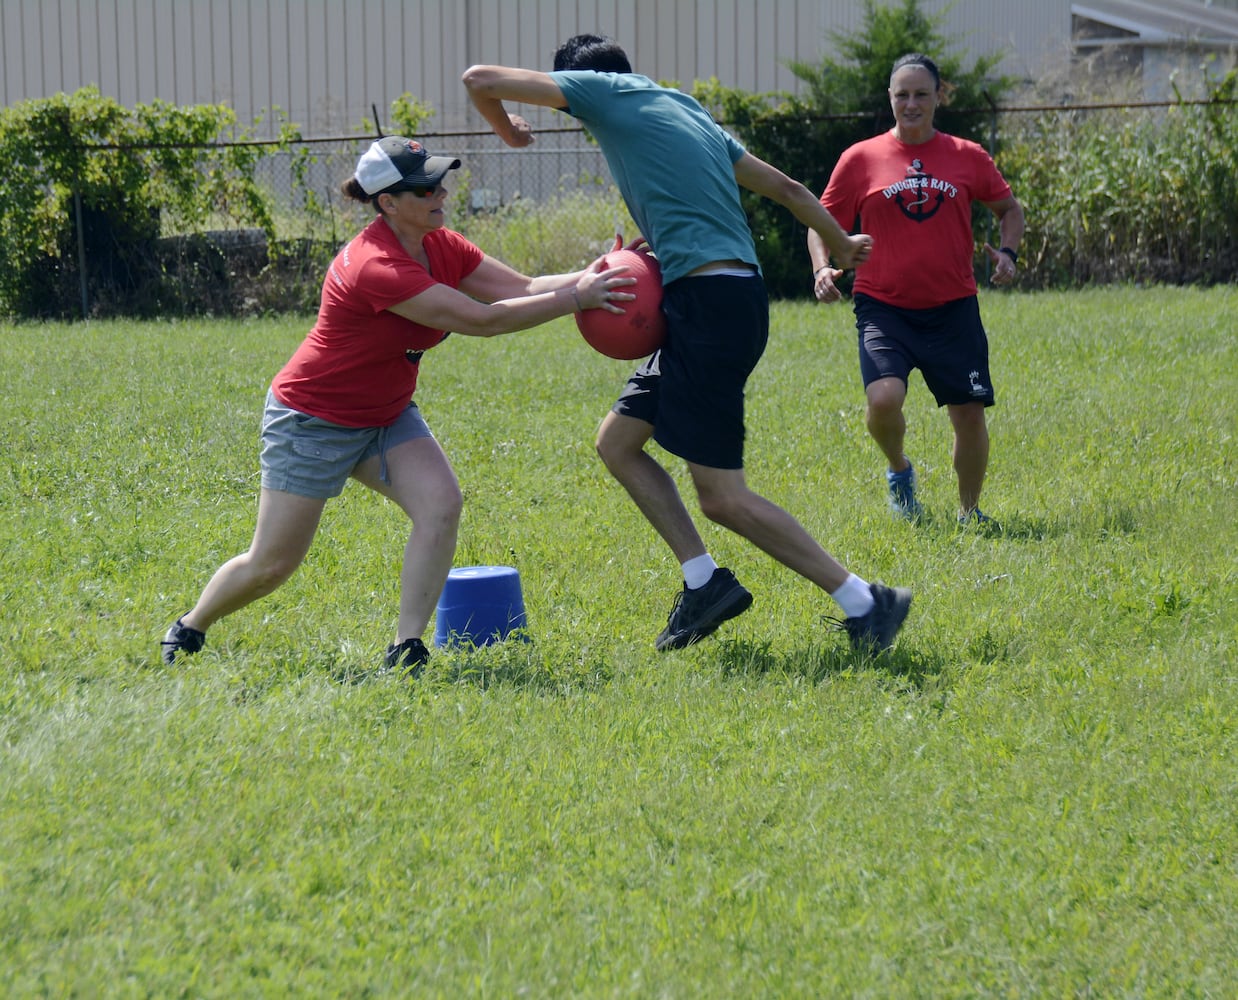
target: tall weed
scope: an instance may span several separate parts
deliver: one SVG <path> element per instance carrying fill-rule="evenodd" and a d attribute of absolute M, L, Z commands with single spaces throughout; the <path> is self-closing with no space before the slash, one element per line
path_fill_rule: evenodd
<path fill-rule="evenodd" d="M 1060 110 L 1004 120 L 998 164 L 1026 209 L 1028 228 L 1023 250 L 1027 265 L 1021 277 L 1026 287 L 1074 287 L 1092 283 L 1126 282 L 1209 283 L 1234 281 L 1238 268 L 1238 162 L 1238 119 L 1233 102 L 1238 76 L 1232 73 L 1207 105 L 1178 104 L 1153 113 L 1146 109 Z"/>

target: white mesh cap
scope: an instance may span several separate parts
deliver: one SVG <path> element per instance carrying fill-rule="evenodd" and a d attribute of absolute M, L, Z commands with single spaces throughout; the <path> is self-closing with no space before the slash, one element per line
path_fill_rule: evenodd
<path fill-rule="evenodd" d="M 450 170 L 460 167 L 461 161 L 453 157 L 431 155 L 419 141 L 398 136 L 387 136 L 374 142 L 358 161 L 355 176 L 362 189 L 370 196 L 397 185 L 433 187 L 439 185 Z"/>

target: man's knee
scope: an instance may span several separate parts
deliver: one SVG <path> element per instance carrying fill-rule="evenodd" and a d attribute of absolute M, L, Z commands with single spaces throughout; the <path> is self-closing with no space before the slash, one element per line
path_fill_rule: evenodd
<path fill-rule="evenodd" d="M 602 422 L 595 439 L 595 450 L 606 466 L 611 469 L 620 466 L 642 452 L 649 437 L 644 425 L 637 426 L 626 421 L 615 419 L 609 419 Z"/>
<path fill-rule="evenodd" d="M 606 433 L 605 429 L 601 429 L 595 439 L 595 450 L 598 456 L 608 469 L 614 469 L 621 460 L 621 454 L 623 450 L 613 436 Z"/>
<path fill-rule="evenodd" d="M 698 505 L 703 516 L 715 523 L 731 528 L 743 521 L 746 507 L 746 500 L 749 495 L 747 489 L 708 489 L 702 490 L 698 488 Z"/>

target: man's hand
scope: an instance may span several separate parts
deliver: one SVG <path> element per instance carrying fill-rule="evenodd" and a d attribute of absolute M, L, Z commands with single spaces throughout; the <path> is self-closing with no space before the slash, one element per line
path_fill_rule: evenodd
<path fill-rule="evenodd" d="M 523 148 L 531 145 L 536 141 L 532 126 L 522 116 L 514 114 L 508 114 L 509 128 L 500 136 L 507 145 L 517 148 Z"/>
<path fill-rule="evenodd" d="M 652 251 L 646 239 L 643 235 L 638 236 L 634 239 L 625 245 L 623 241 L 622 233 L 616 231 L 614 244 L 612 247 L 612 252 L 622 249 L 637 253 L 652 254 Z"/>
<path fill-rule="evenodd" d="M 854 268 L 864 263 L 869 257 L 872 251 L 873 243 L 872 237 L 866 234 L 847 235 L 841 250 L 831 247 L 832 254 L 838 264 L 843 268 Z"/>

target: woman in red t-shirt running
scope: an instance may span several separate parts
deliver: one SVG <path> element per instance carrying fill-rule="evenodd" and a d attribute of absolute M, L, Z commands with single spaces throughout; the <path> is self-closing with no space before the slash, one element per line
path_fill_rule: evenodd
<path fill-rule="evenodd" d="M 997 286 L 1012 282 L 1025 225 L 1023 210 L 983 146 L 936 131 L 932 117 L 943 95 L 939 71 L 932 58 L 912 53 L 895 61 L 888 90 L 896 124 L 889 132 L 855 144 L 841 155 L 820 201 L 838 220 L 859 220 L 863 231 L 873 236 L 873 252 L 854 280 L 853 291 L 868 430 L 887 458 L 889 503 L 894 514 L 915 521 L 924 515 L 915 493 L 915 470 L 903 451 L 906 429 L 903 411 L 909 373 L 918 368 L 939 405 L 947 409 L 954 431 L 953 464 L 958 480 L 958 522 L 996 531 L 999 525 L 980 511 L 979 500 L 990 454 L 985 409 L 995 402 L 989 375 L 987 336 L 981 323 L 973 265 L 972 203 L 980 202 L 998 217 L 1001 249 L 984 244 Z M 836 283 L 844 272 L 830 265 L 829 251 L 815 232 L 808 235 L 816 299 L 829 304 L 842 298 Z"/>
<path fill-rule="evenodd" d="M 314 538 L 326 500 L 339 494 L 350 477 L 396 502 L 414 524 L 404 550 L 398 622 L 382 668 L 418 676 L 429 655 L 422 638 L 454 558 L 462 499 L 455 472 L 412 399 L 422 355 L 452 332 L 470 336 L 492 336 L 527 329 L 582 309 L 602 308 L 617 313 L 635 297 L 624 287 L 634 283 L 622 267 L 606 269 L 601 259 L 583 271 L 531 278 L 490 257 L 459 234 L 445 228 L 443 180 L 461 161 L 431 154 L 417 141 L 390 135 L 372 144 L 342 187 L 345 197 L 374 206 L 377 218 L 341 250 L 327 271 L 315 326 L 271 384 L 262 424 L 261 486 L 256 527 L 251 547 L 219 567 L 194 605 L 169 628 L 161 645 L 164 662 L 201 650 L 211 624 L 277 589 L 300 566 Z"/>

